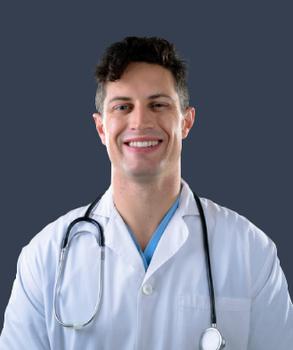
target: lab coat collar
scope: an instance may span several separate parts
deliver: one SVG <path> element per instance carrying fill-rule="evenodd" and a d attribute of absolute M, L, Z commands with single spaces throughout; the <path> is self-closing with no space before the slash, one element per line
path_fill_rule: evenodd
<path fill-rule="evenodd" d="M 101 199 L 100 202 L 93 211 L 93 216 L 106 218 L 107 223 L 104 227 L 105 243 L 112 251 L 120 257 L 141 274 L 143 281 L 147 280 L 156 270 L 176 254 L 186 241 L 189 235 L 189 231 L 183 217 L 190 215 L 199 215 L 199 213 L 191 190 L 185 181 L 181 179 L 182 187 L 179 202 L 179 206 L 164 232 L 158 244 L 153 256 L 150 264 L 146 272 L 143 263 L 142 259 L 129 233 L 127 227 L 115 206 L 113 202 L 112 189 L 111 185 Z"/>
<path fill-rule="evenodd" d="M 193 193 L 186 181 L 181 179 L 182 190 L 181 190 L 179 202 L 179 206 L 177 210 L 182 217 L 190 215 L 200 215 L 195 201 L 193 195 Z M 93 211 L 93 215 L 97 216 L 101 216 L 109 219 L 117 211 L 113 201 L 113 190 L 111 184 L 102 197 L 100 201 L 96 207 Z"/>
<path fill-rule="evenodd" d="M 182 217 L 190 215 L 199 215 L 199 213 L 197 205 L 194 198 L 193 193 L 186 181 L 185 182 L 182 178 L 181 181 L 182 189 L 181 191 L 178 210 Z"/>
<path fill-rule="evenodd" d="M 95 216 L 99 216 L 104 217 L 109 219 L 115 210 L 115 206 L 113 200 L 113 196 L 112 185 L 110 185 L 108 189 L 106 191 L 102 196 L 100 200 L 94 209 L 93 208 L 92 215 Z"/>

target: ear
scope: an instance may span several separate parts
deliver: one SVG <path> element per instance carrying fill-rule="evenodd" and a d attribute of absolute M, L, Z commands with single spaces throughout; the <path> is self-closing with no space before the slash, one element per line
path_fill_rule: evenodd
<path fill-rule="evenodd" d="M 188 136 L 189 132 L 193 125 L 195 120 L 195 108 L 193 107 L 187 107 L 183 117 L 182 126 L 182 139 L 184 139 Z"/>
<path fill-rule="evenodd" d="M 105 145 L 105 136 L 104 127 L 103 118 L 101 114 L 99 113 L 95 113 L 94 112 L 93 117 L 96 127 L 96 129 L 98 133 L 102 143 Z"/>

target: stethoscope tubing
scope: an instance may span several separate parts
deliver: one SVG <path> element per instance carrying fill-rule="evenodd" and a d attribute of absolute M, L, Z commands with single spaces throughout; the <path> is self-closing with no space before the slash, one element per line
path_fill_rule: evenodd
<path fill-rule="evenodd" d="M 103 291 L 104 271 L 105 249 L 105 242 L 103 230 L 102 226 L 98 222 L 92 218 L 90 216 L 93 207 L 100 201 L 101 195 L 89 206 L 84 216 L 76 219 L 71 222 L 68 227 L 66 233 L 62 242 L 60 255 L 59 260 L 58 268 L 57 277 L 54 290 L 54 298 L 53 303 L 54 307 L 54 316 L 58 323 L 64 327 L 68 328 L 81 329 L 85 327 L 93 321 L 98 312 Z M 62 321 L 58 306 L 57 300 L 60 293 L 61 287 L 61 278 L 64 272 L 66 261 L 67 255 L 71 241 L 74 237 L 81 233 L 77 233 L 73 236 L 70 236 L 72 230 L 74 226 L 81 222 L 86 222 L 91 224 L 95 226 L 99 233 L 98 239 L 95 235 L 98 244 L 100 248 L 100 254 L 99 285 L 99 290 L 98 295 L 94 309 L 92 314 L 89 319 L 82 323 L 70 323 Z"/>
<path fill-rule="evenodd" d="M 207 270 L 207 276 L 209 291 L 210 298 L 211 312 L 211 325 L 216 328 L 217 322 L 215 303 L 215 297 L 213 279 L 211 266 L 210 255 L 208 237 L 208 232 L 207 225 L 203 208 L 202 204 L 199 197 L 193 192 L 194 197 L 196 201 L 200 215 L 202 228 L 203 232 L 203 240 L 205 255 Z"/>
<path fill-rule="evenodd" d="M 58 274 L 55 287 L 54 296 L 54 315 L 59 324 L 66 328 L 73 328 L 77 330 L 85 327 L 93 321 L 98 312 L 101 303 L 100 302 L 102 297 L 103 291 L 103 284 L 102 282 L 104 278 L 104 262 L 105 258 L 104 247 L 101 247 L 100 254 L 99 288 L 98 296 L 96 302 L 93 312 L 89 319 L 82 323 L 69 323 L 62 321 L 61 317 L 58 310 L 59 310 L 57 303 L 57 297 L 59 296 L 61 288 L 61 282 L 60 284 L 61 277 L 64 271 L 66 255 L 67 255 L 67 248 L 63 248 L 60 255 Z"/>

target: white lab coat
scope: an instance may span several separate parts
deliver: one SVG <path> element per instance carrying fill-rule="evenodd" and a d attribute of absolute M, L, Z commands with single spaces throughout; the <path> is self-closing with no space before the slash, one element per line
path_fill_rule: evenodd
<path fill-rule="evenodd" d="M 53 294 L 61 242 L 68 224 L 77 217 L 84 214 L 86 207 L 75 209 L 47 226 L 23 249 L 18 262 L 17 275 L 10 300 L 5 315 L 5 322 L 0 341 L 0 350 L 41 350 L 46 349 L 95 350 L 192 350 L 199 349 L 199 340 L 202 333 L 210 324 L 210 302 L 199 212 L 189 186 L 182 180 L 183 185 L 179 206 L 159 242 L 147 271 L 124 222 L 113 205 L 111 187 L 104 195 L 93 215 L 104 227 L 105 241 L 105 268 L 102 299 L 98 314 L 92 324 L 82 330 L 65 329 L 56 322 L 53 311 Z M 275 244 L 260 230 L 244 217 L 207 199 L 202 199 L 208 227 L 212 268 L 214 279 L 218 327 L 226 340 L 226 350 L 290 350 L 293 345 L 293 310 L 286 281 L 278 260 Z M 99 250 L 93 235 L 84 234 L 75 238 L 71 244 L 61 290 L 60 312 L 64 321 L 84 321 L 92 311 L 97 297 L 99 268 Z M 85 224 L 78 229 L 85 232 L 88 228 Z"/>

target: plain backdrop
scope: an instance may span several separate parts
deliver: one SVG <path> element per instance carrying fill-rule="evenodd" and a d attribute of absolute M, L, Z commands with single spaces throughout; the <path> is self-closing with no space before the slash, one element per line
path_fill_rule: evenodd
<path fill-rule="evenodd" d="M 161 36 L 173 42 L 189 67 L 189 84 L 191 100 L 197 111 L 196 124 L 183 146 L 182 176 L 200 196 L 208 198 L 245 216 L 264 231 L 277 245 L 281 265 L 286 275 L 291 295 L 293 294 L 292 239 L 292 116 L 292 61 L 292 11 L 289 1 L 182 1 L 173 3 L 165 1 L 132 2 L 70 1 L 2 1 L 0 7 L 0 78 L 1 100 L 0 106 L 1 124 L 0 144 L 1 160 L 1 183 L 0 324 L 8 301 L 16 271 L 16 262 L 22 247 L 47 224 L 73 208 L 89 203 L 110 185 L 110 167 L 105 149 L 98 140 L 93 121 L 95 86 L 94 74 L 95 66 L 107 45 L 130 35 L 145 36 Z"/>

